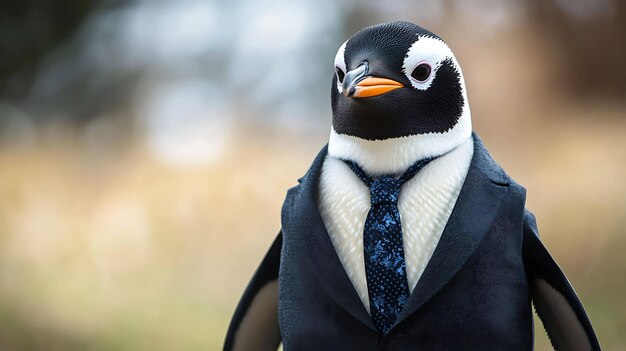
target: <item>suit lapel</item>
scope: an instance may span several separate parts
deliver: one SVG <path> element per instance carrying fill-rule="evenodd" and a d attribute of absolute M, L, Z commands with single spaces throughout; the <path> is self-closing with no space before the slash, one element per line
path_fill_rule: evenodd
<path fill-rule="evenodd" d="M 373 330 L 377 331 L 368 313 L 360 299 L 341 263 L 321 218 L 317 204 L 319 182 L 322 165 L 327 153 L 327 147 L 324 147 L 318 155 L 306 175 L 300 179 L 301 184 L 290 192 L 288 202 L 292 204 L 290 211 L 291 215 L 290 221 L 292 228 L 297 228 L 298 233 L 292 233 L 304 243 L 306 258 L 310 270 L 315 275 L 320 285 L 327 291 L 329 296 L 346 311 L 359 321 Z"/>
<path fill-rule="evenodd" d="M 477 248 L 494 220 L 503 198 L 508 188 L 508 181 L 506 176 L 499 166 L 493 161 L 478 137 L 474 133 L 474 154 L 466 178 L 452 212 L 433 255 L 400 314 L 395 325 L 401 322 L 415 312 L 442 289 L 457 273 Z"/>
<path fill-rule="evenodd" d="M 508 178 L 487 152 L 479 138 L 474 134 L 474 154 L 465 180 L 454 208 L 432 257 L 393 327 L 415 312 L 442 289 L 451 280 L 477 248 L 494 219 L 508 188 Z M 296 240 L 303 240 L 309 269 L 332 298 L 344 309 L 363 324 L 378 332 L 345 271 L 339 259 L 321 218 L 317 204 L 319 182 L 322 165 L 327 153 L 327 145 L 320 152 L 305 176 L 299 180 L 301 184 L 289 192 L 286 204 L 291 204 L 283 213 L 293 229 L 297 227 Z"/>

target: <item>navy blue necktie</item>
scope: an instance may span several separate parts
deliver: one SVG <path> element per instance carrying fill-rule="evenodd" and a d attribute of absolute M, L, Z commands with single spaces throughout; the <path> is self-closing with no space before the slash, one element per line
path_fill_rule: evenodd
<path fill-rule="evenodd" d="M 391 175 L 385 175 L 372 179 L 353 161 L 343 160 L 361 180 L 370 188 L 371 207 L 366 219 L 363 236 L 364 257 L 371 316 L 375 326 L 385 335 L 394 323 L 407 300 L 410 292 L 408 284 L 404 254 L 402 232 L 398 203 L 398 198 L 402 185 L 416 174 L 434 158 L 427 158 L 418 161 L 410 167 L 398 178 Z"/>

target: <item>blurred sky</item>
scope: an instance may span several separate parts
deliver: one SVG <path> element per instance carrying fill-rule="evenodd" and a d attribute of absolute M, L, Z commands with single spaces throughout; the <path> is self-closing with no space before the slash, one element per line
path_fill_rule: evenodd
<path fill-rule="evenodd" d="M 54 7 L 34 2 L 8 5 L 2 32 L 8 59 L 0 77 L 3 137 L 22 142 L 33 141 L 39 132 L 35 125 L 52 121 L 77 124 L 88 137 L 119 143 L 120 133 L 130 136 L 140 135 L 153 153 L 164 161 L 182 164 L 209 162 L 217 157 L 230 137 L 233 125 L 302 131 L 327 131 L 329 122 L 329 84 L 335 50 L 349 35 L 363 26 L 390 19 L 410 20 L 449 37 L 461 62 L 476 50 L 462 45 L 490 41 L 496 37 L 515 33 L 515 28 L 527 26 L 539 41 L 554 34 L 559 37 L 545 45 L 557 45 L 544 54 L 566 53 L 571 57 L 565 62 L 570 78 L 559 87 L 566 88 L 568 83 L 584 85 L 570 76 L 595 82 L 584 75 L 599 76 L 590 65 L 598 60 L 589 59 L 579 63 L 575 56 L 587 49 L 575 47 L 596 44 L 575 38 L 579 27 L 595 28 L 599 35 L 622 29 L 623 4 L 612 0 L 548 0 L 412 1 L 395 1 L 392 6 L 374 1 L 343 1 L 321 0 L 219 1 L 181 0 L 175 2 L 147 0 L 143 1 L 91 1 L 75 16 L 54 12 Z M 624 52 L 623 30 L 617 40 L 602 40 L 603 47 L 594 49 L 601 58 Z M 59 33 L 46 41 L 33 35 L 30 31 Z M 543 34 L 556 21 L 565 21 L 561 30 Z M 472 28 L 474 36 L 468 41 L 457 29 Z M 71 17 L 73 26 L 59 24 Z M 77 8 L 68 7 L 63 10 L 78 12 Z"/>

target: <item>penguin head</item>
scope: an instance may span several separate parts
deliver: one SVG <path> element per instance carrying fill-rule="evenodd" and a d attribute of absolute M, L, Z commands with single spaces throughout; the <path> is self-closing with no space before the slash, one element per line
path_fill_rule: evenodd
<path fill-rule="evenodd" d="M 339 49 L 335 58 L 335 72 L 332 82 L 331 102 L 333 115 L 329 154 L 354 160 L 373 173 L 400 172 L 417 159 L 440 155 L 453 149 L 471 137 L 471 118 L 463 76 L 459 65 L 451 50 L 440 37 L 417 25 L 406 22 L 390 22 L 364 28 L 347 40 Z"/>

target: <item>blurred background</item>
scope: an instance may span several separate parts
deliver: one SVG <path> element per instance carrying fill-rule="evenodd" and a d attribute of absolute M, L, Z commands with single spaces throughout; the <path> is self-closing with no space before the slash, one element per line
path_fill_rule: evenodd
<path fill-rule="evenodd" d="M 108 1 L 104 0 L 10 1 L 0 3 L 0 350 L 219 350 L 230 316 L 248 280 L 280 227 L 280 207 L 287 189 L 295 184 L 327 139 L 330 127 L 329 93 L 335 51 L 350 34 L 367 25 L 398 19 L 413 21 L 445 37 L 463 67 L 473 113 L 474 126 L 497 161 L 528 190 L 528 206 L 537 216 L 542 238 L 579 292 L 606 351 L 626 349 L 626 184 L 626 4 L 620 0 L 399 0 L 390 4 L 377 1 L 289 0 L 250 0 Z M 550 349 L 541 326 L 537 326 L 537 350 Z"/>

